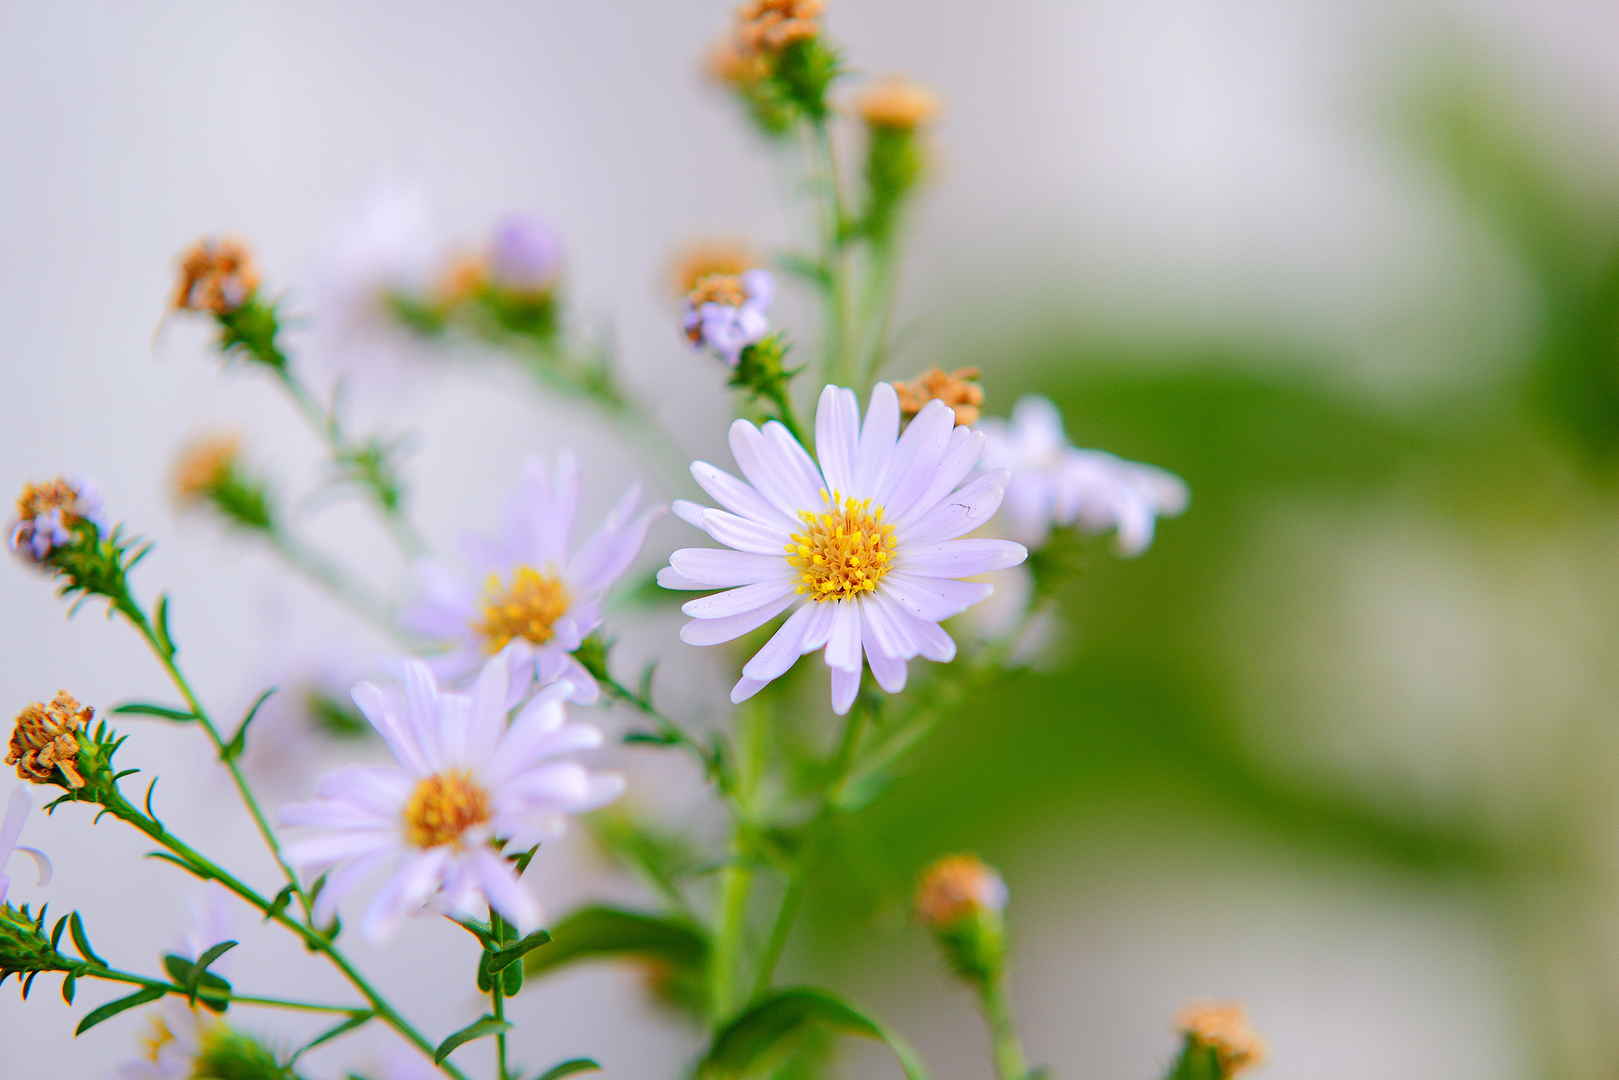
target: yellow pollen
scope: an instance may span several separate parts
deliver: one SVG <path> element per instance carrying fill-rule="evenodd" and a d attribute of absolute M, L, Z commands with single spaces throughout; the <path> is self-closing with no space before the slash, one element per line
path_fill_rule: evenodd
<path fill-rule="evenodd" d="M 870 500 L 858 500 L 823 491 L 821 496 L 830 509 L 821 513 L 799 512 L 805 529 L 793 535 L 785 549 L 788 563 L 801 572 L 797 591 L 817 602 L 851 599 L 874 590 L 887 572 L 896 546 L 893 526 L 883 522 L 884 508 L 871 506 Z"/>
<path fill-rule="evenodd" d="M 164 1047 L 174 1040 L 175 1036 L 163 1016 L 157 1015 L 152 1018 L 150 1033 L 142 1040 L 145 1059 L 155 1065 Z"/>
<path fill-rule="evenodd" d="M 491 574 L 486 582 L 484 607 L 481 618 L 474 623 L 474 630 L 484 639 L 487 652 L 491 655 L 498 653 L 514 639 L 521 638 L 537 645 L 549 641 L 554 633 L 554 624 L 569 608 L 571 599 L 565 586 L 559 578 L 522 565 L 513 573 L 510 585 L 506 586 L 497 574 Z"/>
<path fill-rule="evenodd" d="M 488 822 L 492 816 L 489 794 L 462 769 L 429 776 L 419 782 L 405 806 L 404 817 L 407 839 L 414 846 L 425 849 L 458 842 L 469 828 Z"/>

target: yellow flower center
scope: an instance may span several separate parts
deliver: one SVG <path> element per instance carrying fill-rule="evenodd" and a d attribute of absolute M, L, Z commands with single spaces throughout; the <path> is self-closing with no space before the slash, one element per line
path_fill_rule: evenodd
<path fill-rule="evenodd" d="M 498 653 L 515 638 L 522 638 L 536 645 L 546 643 L 553 635 L 554 622 L 568 611 L 571 599 L 563 582 L 554 575 L 542 573 L 527 565 L 514 571 L 509 587 L 497 575 L 491 574 L 486 583 L 485 602 L 481 618 L 474 625 L 474 630 L 484 639 L 487 652 L 491 655 Z"/>
<path fill-rule="evenodd" d="M 492 816 L 490 795 L 464 770 L 454 770 L 427 777 L 419 782 L 406 804 L 404 812 L 407 839 L 415 847 L 426 849 L 457 842 L 468 829 L 489 821 Z"/>
<path fill-rule="evenodd" d="M 869 500 L 857 500 L 822 491 L 822 497 L 830 509 L 819 514 L 801 510 L 800 515 L 805 530 L 793 534 L 786 548 L 789 564 L 800 571 L 799 593 L 808 595 L 813 601 L 846 600 L 873 591 L 886 573 L 896 544 L 893 526 L 883 522 L 884 508 L 872 508 Z"/>
<path fill-rule="evenodd" d="M 155 1065 L 164 1047 L 174 1040 L 175 1036 L 163 1016 L 155 1015 L 152 1019 L 150 1032 L 142 1041 L 145 1059 Z"/>

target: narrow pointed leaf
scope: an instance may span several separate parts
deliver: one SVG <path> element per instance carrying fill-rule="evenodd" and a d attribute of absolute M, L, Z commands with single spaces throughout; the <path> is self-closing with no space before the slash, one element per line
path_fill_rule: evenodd
<path fill-rule="evenodd" d="M 303 1045 L 288 1058 L 285 1064 L 287 1069 L 291 1069 L 303 1054 L 362 1026 L 374 1018 L 375 1012 L 365 1011 L 354 1015 L 323 1031 L 311 1040 Z"/>
<path fill-rule="evenodd" d="M 235 733 L 222 750 L 222 756 L 227 761 L 238 757 L 245 751 L 248 728 L 260 709 L 271 696 L 276 693 L 277 687 L 271 687 L 263 691 L 248 709 Z"/>
<path fill-rule="evenodd" d="M 538 1076 L 535 1080 L 561 1080 L 565 1077 L 588 1071 L 600 1071 L 602 1066 L 591 1058 L 576 1058 L 559 1063 Z"/>
<path fill-rule="evenodd" d="M 90 945 L 79 912 L 75 911 L 69 915 L 69 928 L 74 943 L 82 958 L 103 967 L 107 966 L 106 962 L 96 954 Z"/>
<path fill-rule="evenodd" d="M 194 721 L 197 717 L 189 710 L 165 706 L 153 703 L 136 701 L 123 703 L 113 707 L 110 712 L 121 715 L 138 715 L 155 717 L 185 723 Z"/>
<path fill-rule="evenodd" d="M 851 1005 L 824 991 L 811 988 L 782 989 L 758 1000 L 718 1031 L 698 1070 L 702 1080 L 730 1080 L 744 1076 L 788 1048 L 788 1039 L 810 1027 L 821 1027 L 843 1034 L 873 1039 L 886 1043 L 898 1060 L 908 1080 L 925 1080 L 926 1072 L 915 1052 L 902 1040 Z"/>
<path fill-rule="evenodd" d="M 448 1055 L 461 1046 L 477 1039 L 494 1035 L 507 1031 L 512 1026 L 509 1022 L 486 1015 L 449 1036 L 437 1047 L 434 1053 L 435 1063 L 442 1063 Z"/>
<path fill-rule="evenodd" d="M 107 1003 L 92 1011 L 83 1018 L 75 1030 L 75 1036 L 81 1035 L 104 1021 L 125 1011 L 156 1000 L 164 996 L 166 992 L 162 987 L 144 987 L 134 993 Z"/>

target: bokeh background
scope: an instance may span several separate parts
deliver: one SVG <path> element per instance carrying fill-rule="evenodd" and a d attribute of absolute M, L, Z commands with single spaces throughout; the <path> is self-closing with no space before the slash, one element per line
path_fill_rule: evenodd
<path fill-rule="evenodd" d="M 884 799 L 849 824 L 814 872 L 809 925 L 787 973 L 839 986 L 912 1038 L 945 1080 L 987 1075 L 980 1027 L 905 911 L 913 871 L 934 854 L 971 847 L 1007 873 L 1018 949 L 1014 988 L 1032 1055 L 1064 1076 L 1152 1077 L 1171 1052 L 1170 1016 L 1189 998 L 1238 997 L 1273 1044 L 1274 1077 L 1596 1078 L 1619 1074 L 1619 751 L 1612 722 L 1619 670 L 1619 68 L 1611 62 L 1619 11 L 1604 1 L 1010 0 L 990 6 L 865 0 L 832 6 L 827 25 L 860 73 L 906 72 L 939 88 L 948 104 L 906 274 L 896 376 L 934 364 L 982 366 L 993 412 L 1032 390 L 1059 401 L 1075 440 L 1177 470 L 1192 486 L 1193 508 L 1135 562 L 1096 557 L 1060 599 L 1064 625 L 1038 671 L 1011 674 L 955 716 Z M 115 514 L 160 543 L 137 580 L 175 593 L 175 631 L 204 694 L 226 716 L 301 666 L 358 663 L 385 644 L 238 536 L 175 509 L 167 488 L 171 455 L 196 430 L 233 426 L 289 499 L 319 486 L 320 458 L 297 418 L 254 372 L 220 370 L 199 327 L 159 324 L 177 251 L 205 231 L 250 237 L 272 286 L 296 309 L 343 222 L 378 184 L 409 184 L 430 199 L 446 244 L 473 244 L 503 212 L 541 213 L 565 232 L 573 319 L 616 340 L 628 381 L 699 457 L 720 454 L 729 401 L 718 373 L 681 347 L 663 275 L 671 249 L 695 235 L 744 236 L 769 249 L 805 243 L 809 218 L 790 155 L 768 153 L 696 68 L 728 14 L 724 2 L 395 3 L 6 4 L 0 10 L 0 81 L 7 163 L 0 175 L 0 317 L 7 490 L 67 468 L 96 476 Z M 591 415 L 497 363 L 421 365 L 360 406 L 370 428 L 412 433 L 413 513 L 437 544 L 492 513 L 522 454 L 577 446 L 601 476 L 598 510 L 632 476 L 663 496 L 690 494 L 679 473 Z M 83 912 L 101 951 L 134 968 L 181 933 L 194 894 L 129 835 L 72 810 L 29 827 L 56 859 L 57 881 L 16 895 Z M 128 632 L 89 609 L 69 623 L 47 585 L 19 565 L 0 575 L 0 699 L 11 709 L 67 686 L 90 703 L 167 697 L 157 669 Z M 674 1076 L 697 1040 L 645 992 L 645 973 L 621 964 L 564 973 L 518 999 L 528 1061 L 596 1053 L 615 1077 Z M 143 1026 L 132 1014 L 71 1041 L 91 987 L 71 1011 L 43 984 L 29 1004 L 0 996 L 0 1073 L 10 1080 L 107 1074 Z M 272 872 L 189 733 L 141 726 L 128 754 L 161 776 L 159 808 L 265 882 Z M 431 1030 L 448 1030 L 476 1010 L 460 933 L 424 923 L 389 948 L 357 950 Z M 720 724 L 724 673 L 674 641 L 674 614 L 654 609 L 621 626 L 626 657 L 669 657 L 658 686 L 670 709 Z M 299 526 L 393 590 L 405 570 L 361 506 L 330 498 L 297 500 Z M 256 987 L 338 995 L 336 980 L 243 914 L 233 976 Z M 581 834 L 542 860 L 541 883 L 553 911 L 592 896 L 645 899 Z M 676 825 L 699 818 L 697 778 L 656 753 L 617 751 L 642 811 Z M 387 1048 L 361 1035 L 306 1060 L 322 1079 Z M 318 764 L 293 753 L 274 799 L 302 794 Z M 884 1057 L 849 1048 L 841 1075 L 889 1076 Z M 654 531 L 646 563 L 686 538 L 668 521 Z"/>

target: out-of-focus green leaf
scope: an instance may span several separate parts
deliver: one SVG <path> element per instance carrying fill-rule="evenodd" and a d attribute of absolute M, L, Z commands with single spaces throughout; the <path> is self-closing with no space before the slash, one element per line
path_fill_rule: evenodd
<path fill-rule="evenodd" d="M 910 1046 L 853 1006 L 825 991 L 798 986 L 773 992 L 755 1002 L 724 1026 L 715 1036 L 698 1070 L 702 1080 L 732 1080 L 764 1065 L 786 1051 L 788 1041 L 809 1027 L 821 1027 L 845 1034 L 882 1041 L 890 1047 L 909 1080 L 924 1080 L 927 1072 Z"/>

